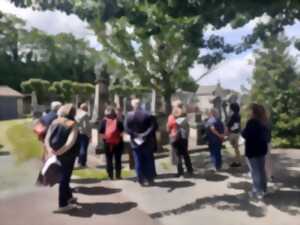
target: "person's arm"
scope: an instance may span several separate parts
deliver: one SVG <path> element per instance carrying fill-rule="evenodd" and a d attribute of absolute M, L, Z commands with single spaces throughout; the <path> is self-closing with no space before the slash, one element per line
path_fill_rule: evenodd
<path fill-rule="evenodd" d="M 172 132 L 171 131 L 171 117 L 169 116 L 167 121 L 166 128 L 168 133 Z"/>
<path fill-rule="evenodd" d="M 121 137 L 123 137 L 124 131 L 124 127 L 122 122 L 118 120 L 117 124 L 118 122 L 118 128 L 120 132 Z"/>
<path fill-rule="evenodd" d="M 46 154 L 48 153 L 52 154 L 54 151 L 50 145 L 50 138 L 53 131 L 53 127 L 55 126 L 51 125 L 50 126 L 46 134 L 46 136 L 44 140 L 45 151 L 47 151 L 47 153 L 44 152 L 44 155 L 48 155 Z"/>
<path fill-rule="evenodd" d="M 104 138 L 105 131 L 106 127 L 106 121 L 103 119 L 100 124 L 98 131 L 99 135 L 99 138 L 103 140 Z"/>
<path fill-rule="evenodd" d="M 147 130 L 142 133 L 139 134 L 140 137 L 144 138 L 148 136 L 153 132 L 155 128 L 155 124 L 154 124 L 152 119 L 148 119 L 150 120 L 150 125 L 147 129 Z"/>
<path fill-rule="evenodd" d="M 244 129 L 241 133 L 242 137 L 245 139 L 250 138 L 248 137 L 252 136 L 253 131 L 254 127 L 253 125 L 254 125 L 252 121 L 250 119 L 246 124 L 245 128 Z"/>
<path fill-rule="evenodd" d="M 77 140 L 78 136 L 78 134 L 79 132 L 77 127 L 74 127 L 71 131 L 66 142 L 63 147 L 62 147 L 58 150 L 54 152 L 52 152 L 56 155 L 61 155 L 63 154 L 73 147 Z"/>
<path fill-rule="evenodd" d="M 210 126 L 210 128 L 209 128 L 211 132 L 217 136 L 222 140 L 224 140 L 224 134 L 219 133 L 215 128 L 214 126 Z"/>
<path fill-rule="evenodd" d="M 124 124 L 125 131 L 132 137 L 137 136 L 137 134 L 133 131 L 129 125 L 131 118 L 130 119 L 131 115 L 129 113 L 125 119 Z"/>

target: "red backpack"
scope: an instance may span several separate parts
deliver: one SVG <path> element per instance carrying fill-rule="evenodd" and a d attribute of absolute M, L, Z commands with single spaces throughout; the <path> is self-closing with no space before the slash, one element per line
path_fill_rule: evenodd
<path fill-rule="evenodd" d="M 121 139 L 120 130 L 119 132 L 118 125 L 118 120 L 116 119 L 105 118 L 106 122 L 104 137 L 104 138 L 106 142 L 107 143 L 112 145 L 116 145 L 120 143 Z"/>

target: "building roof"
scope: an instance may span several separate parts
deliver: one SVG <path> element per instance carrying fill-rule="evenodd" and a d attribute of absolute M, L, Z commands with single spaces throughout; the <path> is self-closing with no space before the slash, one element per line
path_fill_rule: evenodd
<path fill-rule="evenodd" d="M 197 94 L 200 95 L 213 95 L 217 88 L 217 85 L 200 85 L 197 91 Z"/>
<path fill-rule="evenodd" d="M 0 86 L 0 97 L 25 97 L 22 94 L 17 91 L 13 89 L 8 86 Z"/>

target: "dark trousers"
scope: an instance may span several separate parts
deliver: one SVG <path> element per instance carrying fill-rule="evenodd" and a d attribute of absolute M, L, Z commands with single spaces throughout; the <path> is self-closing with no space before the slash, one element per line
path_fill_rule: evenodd
<path fill-rule="evenodd" d="M 114 177 L 114 168 L 115 170 L 115 174 L 117 178 L 121 178 L 122 161 L 123 145 L 122 141 L 120 144 L 111 146 L 110 144 L 104 143 L 104 146 L 106 158 L 106 169 L 109 176 L 112 180 Z M 114 167 L 113 158 L 115 161 L 115 165 Z"/>
<path fill-rule="evenodd" d="M 62 165 L 62 176 L 61 180 L 59 184 L 59 207 L 64 207 L 68 205 L 68 201 L 72 198 L 72 191 L 70 187 L 70 180 L 74 166 L 76 156 L 75 155 L 69 158 L 65 158 L 62 160 L 60 160 L 60 161 Z"/>
<path fill-rule="evenodd" d="M 214 167 L 218 170 L 222 168 L 222 157 L 221 152 L 222 144 L 220 143 L 209 142 L 209 146 L 210 154 Z"/>
<path fill-rule="evenodd" d="M 177 173 L 180 175 L 182 175 L 184 171 L 182 163 L 182 159 L 184 159 L 184 161 L 186 168 L 189 173 L 192 173 L 193 171 L 191 160 L 188 151 L 188 141 L 185 139 L 181 139 L 171 144 L 173 149 L 174 150 L 175 150 L 177 157 Z"/>
<path fill-rule="evenodd" d="M 133 148 L 133 153 L 135 164 L 135 168 L 138 180 L 141 185 L 145 180 L 145 178 L 148 182 L 152 182 L 155 176 L 154 159 L 153 151 L 151 147 L 146 144 L 142 144 L 144 145 Z"/>
<path fill-rule="evenodd" d="M 253 192 L 262 193 L 267 191 L 267 179 L 265 167 L 265 156 L 261 156 L 261 157 L 248 158 L 250 169 L 251 174 L 253 183 Z"/>
<path fill-rule="evenodd" d="M 78 163 L 82 166 L 86 166 L 87 158 L 87 151 L 89 143 L 89 137 L 87 135 L 83 134 L 79 134 L 79 152 Z"/>

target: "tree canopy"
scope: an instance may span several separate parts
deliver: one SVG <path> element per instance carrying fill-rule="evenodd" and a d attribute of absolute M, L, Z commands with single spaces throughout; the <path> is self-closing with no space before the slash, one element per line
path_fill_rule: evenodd
<path fill-rule="evenodd" d="M 40 31 L 36 29 L 25 29 L 25 22 L 11 15 L 0 13 L 0 84 L 5 84 L 20 90 L 20 83 L 31 78 L 38 78 L 52 81 L 66 79 L 81 82 L 94 82 L 94 66 L 99 59 L 99 54 L 96 50 L 89 47 L 87 42 L 81 39 L 76 39 L 73 35 L 64 33 L 53 36 Z"/>
<path fill-rule="evenodd" d="M 196 62 L 201 63 L 210 68 L 221 61 L 229 53 L 239 53 L 249 48 L 260 40 L 264 40 L 270 36 L 281 32 L 286 25 L 294 24 L 295 20 L 300 18 L 300 3 L 296 0 L 266 0 L 258 1 L 220 0 L 216 1 L 198 0 L 104 0 L 92 0 L 86 1 L 80 0 L 58 1 L 38 0 L 34 1 L 22 0 L 10 0 L 18 6 L 24 7 L 31 6 L 38 10 L 55 9 L 63 11 L 69 14 L 74 13 L 84 20 L 88 21 L 91 28 L 96 34 L 105 51 L 118 60 L 124 67 L 127 75 L 134 77 L 138 85 L 153 87 L 163 95 L 167 103 L 173 93 L 180 88 L 185 88 L 184 82 L 189 79 L 193 82 L 188 76 L 188 71 Z M 268 17 L 267 22 L 258 22 L 251 34 L 244 37 L 239 44 L 232 46 L 225 42 L 223 37 L 212 35 L 206 39 L 204 35 L 208 29 L 219 29 L 229 25 L 234 29 L 241 27 L 256 17 Z M 202 48 L 209 50 L 207 55 L 200 54 Z"/>
<path fill-rule="evenodd" d="M 273 134 L 275 138 L 274 143 L 281 146 L 290 147 L 300 147 L 300 87 L 300 77 L 299 66 L 296 62 L 296 58 L 292 56 L 288 53 L 288 48 L 290 45 L 290 40 L 283 37 L 272 38 L 265 42 L 264 49 L 258 50 L 256 53 L 256 59 L 251 96 L 252 101 L 261 103 L 269 109 L 271 118 Z"/>

